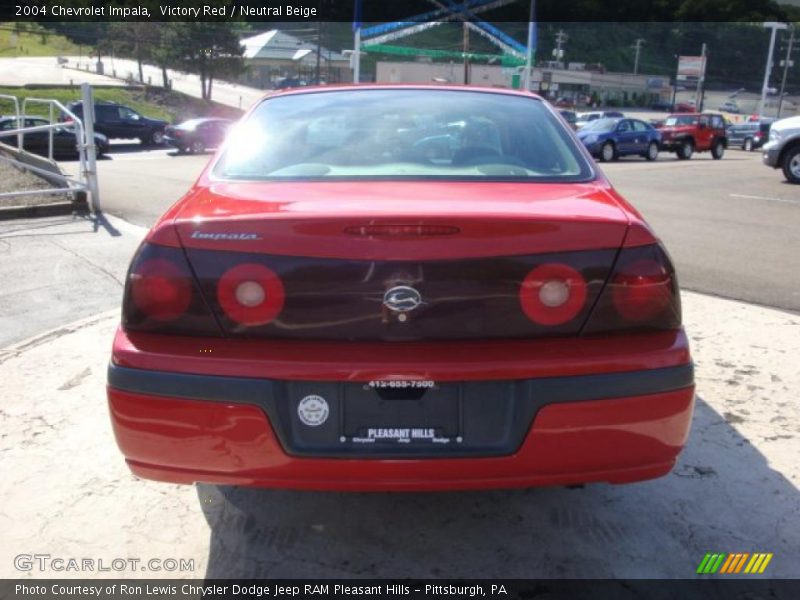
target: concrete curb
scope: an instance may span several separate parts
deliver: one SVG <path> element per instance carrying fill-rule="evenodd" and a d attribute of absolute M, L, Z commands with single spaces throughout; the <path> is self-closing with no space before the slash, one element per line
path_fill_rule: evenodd
<path fill-rule="evenodd" d="M 5 348 L 0 349 L 0 366 L 11 358 L 19 356 L 28 350 L 32 349 L 61 337 L 100 323 L 112 318 L 117 318 L 120 313 L 120 309 L 112 309 L 84 319 L 79 320 L 34 336 L 11 345 Z"/>

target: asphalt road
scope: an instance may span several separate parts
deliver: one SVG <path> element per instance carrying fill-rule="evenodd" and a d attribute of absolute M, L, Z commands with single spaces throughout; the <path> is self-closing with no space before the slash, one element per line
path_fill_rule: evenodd
<path fill-rule="evenodd" d="M 682 288 L 784 309 L 800 313 L 800 187 L 785 183 L 781 172 L 763 167 L 759 154 L 730 149 L 721 161 L 713 161 L 708 154 L 698 154 L 689 161 L 679 161 L 672 155 L 663 154 L 654 164 L 635 157 L 601 166 L 621 193 L 638 208 L 662 238 L 674 260 Z M 115 145 L 110 157 L 98 163 L 103 209 L 138 225 L 148 226 L 187 190 L 211 156 L 180 155 L 164 149 L 142 151 L 138 145 Z"/>

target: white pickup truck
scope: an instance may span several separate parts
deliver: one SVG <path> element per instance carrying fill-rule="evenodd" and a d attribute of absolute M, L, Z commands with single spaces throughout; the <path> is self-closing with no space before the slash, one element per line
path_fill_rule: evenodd
<path fill-rule="evenodd" d="M 774 168 L 782 168 L 784 175 L 789 182 L 800 185 L 800 116 L 796 116 L 777 121 L 770 126 L 769 142 L 763 146 L 763 163 Z"/>

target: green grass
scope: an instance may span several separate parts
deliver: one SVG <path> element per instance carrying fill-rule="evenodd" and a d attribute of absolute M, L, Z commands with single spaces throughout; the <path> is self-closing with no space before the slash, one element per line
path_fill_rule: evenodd
<path fill-rule="evenodd" d="M 148 117 L 176 123 L 190 118 L 204 116 L 216 116 L 237 119 L 241 116 L 242 111 L 214 103 L 210 103 L 176 92 L 167 92 L 160 88 L 138 89 L 114 88 L 94 88 L 95 100 L 115 102 L 127 106 Z M 81 99 L 80 87 L 70 87 L 23 88 L 17 87 L 0 87 L 0 94 L 12 95 L 20 99 L 20 110 L 24 98 L 31 97 L 57 100 L 65 105 L 70 102 Z M 29 104 L 27 113 L 47 118 L 50 110 L 46 104 Z M 8 100 L 0 99 L 0 114 L 6 115 L 13 114 L 13 104 Z"/>
<path fill-rule="evenodd" d="M 0 26 L 0 57 L 31 56 L 44 56 L 75 55 L 79 54 L 79 47 L 61 35 L 55 35 L 51 32 L 39 33 L 44 31 L 34 23 L 20 23 L 19 27 L 24 27 L 26 31 L 17 34 L 14 23 L 2 22 Z"/>

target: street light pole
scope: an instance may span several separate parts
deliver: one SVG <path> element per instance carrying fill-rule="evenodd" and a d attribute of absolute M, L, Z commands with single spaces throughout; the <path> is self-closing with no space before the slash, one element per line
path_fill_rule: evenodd
<path fill-rule="evenodd" d="M 780 120 L 784 93 L 788 70 L 791 63 L 793 45 L 794 39 L 795 29 L 792 25 L 790 29 L 791 33 L 788 45 L 786 57 L 784 63 L 784 67 L 778 102 L 777 117 Z"/>
<path fill-rule="evenodd" d="M 535 7 L 535 0 L 531 0 L 530 7 L 528 29 L 528 33 L 526 62 L 524 82 L 524 89 L 529 92 L 530 90 L 532 75 L 532 68 L 534 57 L 536 40 Z"/>
<path fill-rule="evenodd" d="M 641 44 L 645 42 L 645 40 L 641 38 L 636 40 L 634 47 L 635 51 L 635 60 L 633 72 L 634 76 L 638 74 L 639 57 L 640 56 Z"/>
<path fill-rule="evenodd" d="M 758 114 L 760 119 L 763 115 L 768 87 L 776 36 L 777 29 L 787 29 L 787 25 L 783 23 L 773 22 L 764 22 L 763 27 L 771 29 L 770 41 L 766 64 L 761 96 L 758 108 Z"/>

